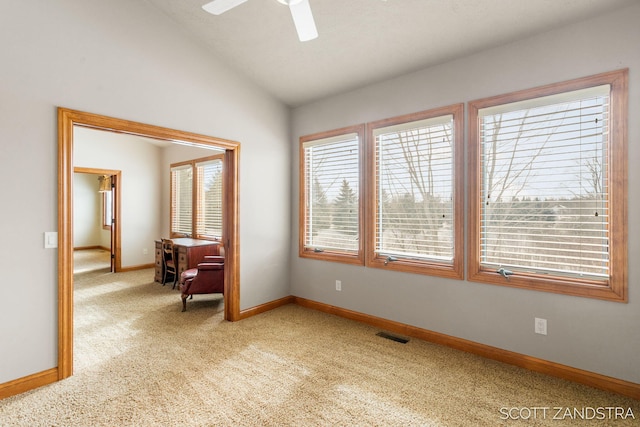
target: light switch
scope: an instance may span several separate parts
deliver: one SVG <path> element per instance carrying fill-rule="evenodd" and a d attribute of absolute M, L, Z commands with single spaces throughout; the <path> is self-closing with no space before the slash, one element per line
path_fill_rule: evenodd
<path fill-rule="evenodd" d="M 58 246 L 58 233 L 56 232 L 45 232 L 44 235 L 44 248 L 57 248 Z"/>

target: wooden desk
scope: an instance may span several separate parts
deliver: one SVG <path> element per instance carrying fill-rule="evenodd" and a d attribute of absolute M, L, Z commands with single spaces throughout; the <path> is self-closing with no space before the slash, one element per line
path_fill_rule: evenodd
<path fill-rule="evenodd" d="M 220 255 L 220 242 L 187 238 L 175 238 L 170 240 L 174 242 L 175 258 L 177 261 L 178 276 L 187 269 L 194 268 L 203 260 L 205 255 Z M 155 240 L 155 270 L 154 281 L 161 283 L 164 272 L 164 268 L 162 259 L 163 253 L 161 240 Z"/>

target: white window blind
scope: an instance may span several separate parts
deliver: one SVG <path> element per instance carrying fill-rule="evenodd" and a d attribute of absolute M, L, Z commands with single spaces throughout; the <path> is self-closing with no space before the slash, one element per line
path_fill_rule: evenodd
<path fill-rule="evenodd" d="M 103 196 L 102 222 L 103 227 L 112 227 L 113 205 L 113 190 L 108 191 L 102 192 Z"/>
<path fill-rule="evenodd" d="M 359 247 L 359 182 L 360 178 L 359 161 L 359 139 L 356 133 L 307 142 L 303 144 L 306 201 L 305 212 L 305 247 L 318 251 L 331 250 L 345 252 L 357 252 Z"/>
<path fill-rule="evenodd" d="M 479 126 L 481 149 L 482 184 L 480 261 L 482 266 L 571 277 L 601 278 L 609 276 L 609 213 L 608 209 L 609 187 L 608 141 L 609 133 L 609 84 L 594 88 L 479 110 Z"/>
<path fill-rule="evenodd" d="M 376 157 L 376 195 L 375 254 L 395 257 L 452 263 L 454 254 L 453 211 L 454 169 L 453 136 L 453 115 L 439 117 L 380 128 L 374 130 Z"/>
<path fill-rule="evenodd" d="M 188 236 L 192 236 L 192 205 L 193 201 L 192 197 L 193 179 L 193 175 L 191 165 L 185 165 L 171 168 L 172 203 L 171 208 L 171 234 L 181 234 Z"/>
<path fill-rule="evenodd" d="M 196 237 L 204 237 L 220 239 L 222 235 L 222 159 L 216 159 L 208 161 L 196 163 L 196 169 L 198 177 L 197 199 L 198 207 L 197 212 L 196 233 Z"/>

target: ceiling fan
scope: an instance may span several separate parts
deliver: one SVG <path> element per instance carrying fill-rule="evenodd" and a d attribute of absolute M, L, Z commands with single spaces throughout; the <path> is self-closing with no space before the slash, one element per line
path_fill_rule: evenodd
<path fill-rule="evenodd" d="M 318 37 L 317 31 L 310 6 L 309 0 L 276 0 L 281 4 L 289 6 L 291 13 L 298 35 L 300 42 L 308 41 Z M 247 1 L 248 0 L 214 0 L 202 6 L 205 11 L 215 15 L 219 15 Z"/>

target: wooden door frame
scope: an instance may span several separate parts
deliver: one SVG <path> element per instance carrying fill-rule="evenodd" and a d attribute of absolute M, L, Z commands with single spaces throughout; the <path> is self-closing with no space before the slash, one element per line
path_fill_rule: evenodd
<path fill-rule="evenodd" d="M 65 379 L 73 374 L 73 237 L 72 233 L 73 215 L 73 132 L 74 126 L 84 127 L 157 139 L 171 142 L 178 141 L 224 149 L 224 199 L 223 216 L 224 220 L 225 274 L 225 293 L 224 318 L 229 321 L 240 320 L 239 281 L 239 164 L 240 146 L 238 142 L 99 115 L 58 107 L 58 301 L 58 380 Z"/>
<path fill-rule="evenodd" d="M 103 169 L 73 166 L 73 173 L 81 173 L 99 175 L 106 175 L 115 176 L 118 187 L 115 192 L 115 196 L 112 202 L 114 219 L 116 219 L 111 226 L 112 237 L 110 240 L 112 246 L 110 249 L 112 254 L 114 254 L 114 259 L 112 260 L 113 272 L 121 272 L 121 230 L 120 225 L 121 211 L 120 207 L 121 197 L 120 187 L 121 183 L 121 171 L 119 170 Z M 73 221 L 70 226 L 73 228 Z M 72 240 L 70 244 L 74 244 Z"/>

